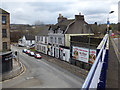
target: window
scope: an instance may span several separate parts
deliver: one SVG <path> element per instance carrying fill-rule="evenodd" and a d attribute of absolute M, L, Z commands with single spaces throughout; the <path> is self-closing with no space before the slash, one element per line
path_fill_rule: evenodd
<path fill-rule="evenodd" d="M 6 24 L 6 16 L 2 16 L 2 24 Z"/>
<path fill-rule="evenodd" d="M 58 38 L 58 43 L 61 44 L 62 44 L 62 38 Z"/>
<path fill-rule="evenodd" d="M 55 36 L 55 43 L 57 43 L 56 38 Z"/>
<path fill-rule="evenodd" d="M 45 37 L 45 43 L 47 43 L 47 37 Z"/>
<path fill-rule="evenodd" d="M 7 37 L 7 34 L 6 29 L 3 29 L 2 32 L 2 37 Z"/>
<path fill-rule="evenodd" d="M 53 37 L 50 37 L 50 42 L 53 43 Z"/>
<path fill-rule="evenodd" d="M 3 42 L 3 50 L 7 50 L 7 42 Z"/>
<path fill-rule="evenodd" d="M 43 41 L 43 37 L 41 37 L 41 43 Z"/>
<path fill-rule="evenodd" d="M 37 36 L 37 42 L 39 42 L 39 36 Z"/>

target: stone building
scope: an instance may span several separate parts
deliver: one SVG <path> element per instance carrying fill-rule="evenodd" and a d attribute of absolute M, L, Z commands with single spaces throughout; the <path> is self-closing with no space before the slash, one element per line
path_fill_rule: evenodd
<path fill-rule="evenodd" d="M 9 18 L 10 14 L 8 12 L 0 8 L 0 75 L 2 72 L 2 74 L 11 70 L 12 70 L 13 66 L 12 61 L 12 52 L 10 50 L 10 29 L 9 31 L 10 26 L 9 28 L 10 22 Z"/>
<path fill-rule="evenodd" d="M 10 29 L 9 25 L 10 25 L 9 21 L 10 23 L 9 18 L 10 14 L 6 11 L 0 8 L 0 51 L 9 51 L 10 49 L 10 32 L 9 27 Z"/>

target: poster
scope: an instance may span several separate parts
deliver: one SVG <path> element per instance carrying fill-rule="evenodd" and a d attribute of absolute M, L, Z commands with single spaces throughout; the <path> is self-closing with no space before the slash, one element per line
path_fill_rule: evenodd
<path fill-rule="evenodd" d="M 73 59 L 74 59 L 88 63 L 88 59 L 89 55 L 88 53 L 88 49 L 84 48 L 77 47 L 73 47 L 73 54 L 72 52 Z"/>
<path fill-rule="evenodd" d="M 90 48 L 89 60 L 87 61 L 91 64 L 93 64 L 96 58 L 96 50 L 91 50 Z"/>
<path fill-rule="evenodd" d="M 96 50 L 90 49 L 90 51 L 89 50 L 88 48 L 85 48 L 73 46 L 73 50 L 72 54 L 73 58 L 74 59 L 84 62 L 88 63 L 93 64 L 96 58 Z M 90 52 L 90 54 L 88 53 Z"/>

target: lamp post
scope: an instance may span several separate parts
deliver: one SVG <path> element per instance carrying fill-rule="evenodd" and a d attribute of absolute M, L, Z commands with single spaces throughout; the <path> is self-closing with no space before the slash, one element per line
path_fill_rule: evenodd
<path fill-rule="evenodd" d="M 110 11 L 108 14 L 107 23 L 107 33 L 109 33 L 109 26 L 110 24 L 109 19 L 109 15 L 113 13 L 114 13 L 114 11 Z"/>

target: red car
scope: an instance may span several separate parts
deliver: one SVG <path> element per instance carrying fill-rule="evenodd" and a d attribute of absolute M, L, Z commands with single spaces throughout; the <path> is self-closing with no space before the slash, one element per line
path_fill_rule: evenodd
<path fill-rule="evenodd" d="M 35 54 L 35 56 L 34 57 L 38 59 L 41 59 L 42 58 L 40 54 Z"/>
<path fill-rule="evenodd" d="M 30 52 L 30 50 L 28 50 L 27 49 L 26 54 L 29 54 Z"/>

